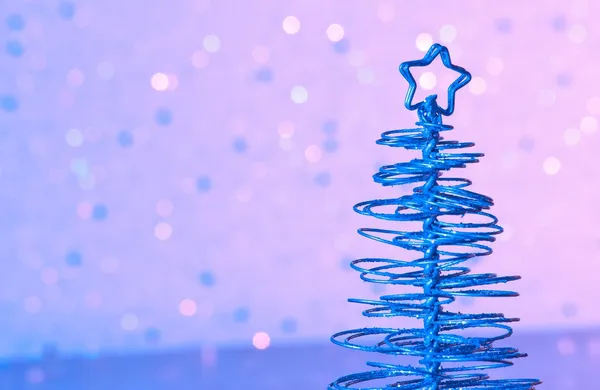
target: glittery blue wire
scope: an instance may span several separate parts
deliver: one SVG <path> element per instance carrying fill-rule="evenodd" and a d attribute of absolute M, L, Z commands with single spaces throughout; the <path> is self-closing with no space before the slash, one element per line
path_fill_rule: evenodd
<path fill-rule="evenodd" d="M 445 140 L 440 134 L 454 128 L 442 123 L 442 116 L 453 114 L 456 91 L 470 82 L 471 76 L 465 69 L 452 64 L 447 48 L 435 43 L 422 59 L 401 64 L 399 69 L 409 84 L 405 105 L 410 110 L 417 110 L 419 120 L 416 124 L 418 128 L 386 131 L 377 144 L 422 151 L 422 158 L 381 167 L 373 179 L 384 186 L 417 184 L 411 195 L 362 202 L 353 207 L 357 213 L 388 221 L 423 222 L 422 230 L 415 231 L 363 228 L 358 231 L 362 236 L 407 250 L 421 252 L 421 257 L 408 261 L 383 258 L 366 258 L 353 261 L 350 266 L 360 272 L 363 281 L 396 286 L 411 286 L 419 292 L 384 295 L 379 300 L 353 299 L 348 301 L 371 306 L 362 313 L 368 317 L 411 317 L 423 321 L 423 327 L 406 329 L 373 327 L 340 332 L 332 336 L 333 343 L 348 348 L 394 356 L 412 356 L 418 359 L 419 366 L 392 363 L 367 362 L 373 370 L 341 377 L 329 385 L 329 390 L 356 389 L 372 390 L 395 389 L 495 389 L 528 390 L 541 383 L 538 379 L 491 379 L 485 370 L 513 365 L 511 359 L 527 356 L 514 348 L 496 346 L 495 342 L 513 334 L 509 323 L 519 320 L 499 313 L 465 314 L 445 309 L 458 297 L 517 297 L 515 292 L 486 289 L 486 286 L 517 280 L 519 276 L 498 276 L 492 273 L 474 274 L 462 262 L 491 254 L 493 250 L 488 246 L 502 230 L 496 217 L 485 211 L 493 205 L 492 199 L 466 189 L 471 183 L 468 179 L 443 177 L 444 172 L 478 162 L 483 153 L 452 152 L 459 149 L 473 147 L 474 143 Z M 445 67 L 459 72 L 459 78 L 448 88 L 448 108 L 438 107 L 435 94 L 427 97 L 425 101 L 413 104 L 416 84 L 409 68 L 429 65 L 439 54 Z M 477 328 L 497 331 L 493 336 L 468 336 L 460 333 Z"/>

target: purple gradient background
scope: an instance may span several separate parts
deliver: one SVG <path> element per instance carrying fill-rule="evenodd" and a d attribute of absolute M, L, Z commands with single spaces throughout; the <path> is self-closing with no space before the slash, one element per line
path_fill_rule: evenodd
<path fill-rule="evenodd" d="M 381 131 L 413 126 L 416 116 L 402 107 L 407 85 L 396 69 L 401 61 L 423 57 L 414 42 L 423 32 L 449 47 L 454 62 L 485 81 L 486 90 L 477 96 L 468 87 L 458 93 L 452 139 L 477 142 L 476 150 L 487 154 L 480 164 L 457 173 L 474 181 L 474 189 L 495 198 L 494 212 L 506 230 L 494 247 L 495 254 L 473 265 L 473 271 L 523 275 L 523 280 L 512 285 L 523 297 L 496 301 L 458 301 L 457 310 L 497 310 L 523 318 L 520 328 L 532 331 L 600 326 L 598 275 L 600 268 L 600 165 L 595 162 L 600 138 L 592 123 L 600 117 L 600 23 L 599 1 L 480 2 L 404 1 L 233 1 L 77 1 L 72 9 L 64 3 L 11 0 L 0 5 L 2 21 L 17 13 L 24 17 L 24 29 L 11 30 L 8 21 L 0 27 L 0 39 L 8 45 L 0 57 L 0 222 L 0 315 L 3 319 L 0 356 L 34 356 L 50 348 L 69 354 L 173 348 L 191 345 L 251 345 L 255 332 L 268 332 L 273 344 L 325 340 L 335 331 L 371 324 L 360 316 L 360 307 L 345 303 L 348 297 L 376 297 L 382 292 L 362 283 L 347 265 L 352 258 L 394 254 L 390 249 L 359 237 L 355 228 L 378 225 L 351 212 L 354 202 L 403 193 L 403 188 L 383 189 L 371 181 L 378 165 L 410 159 L 410 153 L 374 145 Z M 154 91 L 150 80 L 157 71 L 177 77 L 176 89 Z M 346 32 L 342 43 L 332 44 L 325 32 L 331 23 L 340 23 Z M 281 22 L 290 14 L 302 22 L 296 35 L 285 34 Z M 303 104 L 293 103 L 290 93 L 295 85 L 305 86 L 309 99 Z M 220 49 L 207 54 L 202 43 L 209 33 L 219 37 Z M 555 156 L 562 166 L 555 176 L 544 172 L 544 160 Z M 193 317 L 182 316 L 179 305 L 186 298 L 198 305 Z M 457 37 L 447 44 L 440 39 L 440 27 L 454 25 Z M 158 240 L 154 229 L 167 223 L 173 230 L 168 240 Z M 305 151 L 313 144 L 323 152 L 319 161 L 309 163 Z M 269 60 L 259 64 L 252 54 L 257 46 L 268 49 Z M 293 123 L 293 137 L 284 140 L 278 131 L 284 121 Z M 440 72 L 437 93 L 450 85 L 452 73 Z M 24 45 L 21 55 L 8 47 L 14 40 Z M 493 57 L 503 63 L 501 73 L 493 72 Z M 74 134 L 83 135 L 81 146 L 72 147 Z M 166 109 L 172 117 L 170 124 L 160 123 Z M 195 58 L 208 60 L 200 69 L 192 64 Z M 597 341 L 591 341 L 590 353 L 599 354 Z"/>

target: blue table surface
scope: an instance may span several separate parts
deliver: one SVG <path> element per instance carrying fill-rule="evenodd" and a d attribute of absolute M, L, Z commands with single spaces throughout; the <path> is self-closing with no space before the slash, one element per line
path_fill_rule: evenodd
<path fill-rule="evenodd" d="M 208 355 L 199 348 L 169 352 L 123 355 L 102 355 L 92 358 L 62 357 L 58 354 L 48 355 L 39 359 L 3 362 L 0 368 L 0 390 L 188 390 L 229 390 L 237 389 L 278 390 L 325 389 L 332 379 L 348 373 L 362 371 L 366 360 L 373 358 L 372 354 L 349 350 L 323 343 L 319 345 L 273 346 L 265 350 L 237 348 L 220 349 Z M 510 344 L 529 354 L 528 358 L 515 360 L 515 366 L 505 369 L 491 371 L 495 375 L 518 378 L 538 377 L 545 382 L 539 389 L 552 390 L 585 389 L 593 390 L 600 389 L 600 330 L 545 333 L 518 333 L 509 339 Z"/>

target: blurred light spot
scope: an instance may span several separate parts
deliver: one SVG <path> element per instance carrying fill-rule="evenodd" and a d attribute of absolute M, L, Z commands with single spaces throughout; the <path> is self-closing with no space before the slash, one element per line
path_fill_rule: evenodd
<path fill-rule="evenodd" d="M 535 140 L 532 138 L 528 136 L 523 136 L 519 141 L 519 147 L 523 150 L 529 152 L 533 150 L 535 146 Z"/>
<path fill-rule="evenodd" d="M 564 317 L 570 318 L 576 316 L 577 312 L 577 307 L 575 304 L 571 303 L 566 303 L 562 306 L 561 311 Z"/>
<path fill-rule="evenodd" d="M 354 51 L 349 52 L 347 56 L 348 61 L 351 66 L 356 67 L 360 67 L 364 64 L 365 60 L 365 53 L 362 51 L 356 50 L 352 50 Z"/>
<path fill-rule="evenodd" d="M 337 122 L 332 120 L 327 120 L 329 121 L 325 121 L 322 126 L 322 130 L 325 134 L 330 135 L 332 135 L 336 133 L 337 129 Z"/>
<path fill-rule="evenodd" d="M 209 177 L 205 176 L 200 176 L 196 181 L 196 187 L 198 191 L 202 193 L 207 192 L 211 189 L 212 185 L 211 184 L 211 180 Z"/>
<path fill-rule="evenodd" d="M 160 222 L 156 224 L 154 230 L 155 237 L 162 241 L 167 240 L 171 237 L 172 233 L 172 229 L 171 225 L 165 222 Z"/>
<path fill-rule="evenodd" d="M 267 83 L 271 82 L 273 79 L 273 71 L 269 68 L 262 68 L 255 72 L 255 78 L 258 82 Z"/>
<path fill-rule="evenodd" d="M 567 34 L 570 40 L 575 43 L 581 43 L 586 40 L 587 33 L 586 29 L 583 25 L 575 24 L 570 29 Z"/>
<path fill-rule="evenodd" d="M 377 14 L 380 20 L 384 22 L 390 22 L 394 19 L 395 15 L 395 11 L 392 5 L 387 3 L 382 3 L 378 8 Z"/>
<path fill-rule="evenodd" d="M 247 322 L 250 317 L 250 313 L 249 309 L 245 307 L 241 307 L 241 308 L 236 309 L 233 314 L 233 318 L 235 322 L 240 323 Z"/>
<path fill-rule="evenodd" d="M 101 262 L 100 266 L 103 272 L 107 273 L 108 274 L 115 274 L 118 272 L 119 268 L 119 263 L 117 259 L 113 258 L 106 258 Z"/>
<path fill-rule="evenodd" d="M 555 92 L 551 90 L 541 90 L 539 96 L 538 101 L 541 106 L 551 106 L 554 104 L 556 97 Z"/>
<path fill-rule="evenodd" d="M 78 252 L 73 251 L 66 254 L 65 261 L 68 266 L 74 267 L 78 267 L 82 265 L 82 255 Z"/>
<path fill-rule="evenodd" d="M 195 301 L 191 299 L 185 299 L 180 302 L 179 307 L 180 314 L 187 317 L 195 316 L 197 309 L 197 305 Z"/>
<path fill-rule="evenodd" d="M 200 273 L 199 278 L 200 282 L 203 286 L 210 287 L 214 286 L 216 283 L 216 279 L 213 273 L 209 271 L 205 271 Z"/>
<path fill-rule="evenodd" d="M 504 66 L 503 62 L 501 58 L 493 57 L 488 60 L 488 61 L 486 65 L 486 69 L 489 74 L 493 76 L 495 76 L 499 75 L 502 71 L 504 67 Z"/>
<path fill-rule="evenodd" d="M 248 145 L 246 139 L 242 137 L 239 137 L 234 140 L 232 144 L 233 148 L 236 153 L 241 154 L 245 153 L 248 149 Z"/>
<path fill-rule="evenodd" d="M 446 43 L 450 43 L 455 40 L 457 36 L 457 32 L 456 28 L 452 25 L 446 25 L 442 26 L 439 32 L 440 37 L 441 41 Z"/>
<path fill-rule="evenodd" d="M 255 62 L 259 64 L 265 64 L 269 61 L 270 57 L 270 52 L 268 48 L 264 46 L 258 46 L 254 48 L 252 52 L 252 56 Z"/>
<path fill-rule="evenodd" d="M 435 74 L 431 72 L 424 72 L 419 78 L 419 84 L 423 89 L 427 90 L 431 90 L 435 87 L 437 82 Z"/>
<path fill-rule="evenodd" d="M 326 33 L 329 40 L 333 42 L 337 42 L 343 39 L 344 37 L 344 30 L 342 26 L 338 24 L 331 24 L 327 29 Z"/>
<path fill-rule="evenodd" d="M 113 64 L 107 61 L 103 61 L 98 64 L 97 68 L 97 72 L 100 78 L 104 80 L 109 80 L 113 78 L 115 74 L 115 68 Z"/>
<path fill-rule="evenodd" d="M 292 35 L 298 33 L 300 29 L 300 21 L 294 16 L 287 16 L 283 21 L 283 30 L 288 34 Z"/>
<path fill-rule="evenodd" d="M 556 80 L 557 85 L 561 87 L 566 87 L 570 85 L 572 81 L 572 76 L 566 73 L 561 73 L 557 75 Z"/>
<path fill-rule="evenodd" d="M 546 174 L 550 175 L 554 175 L 558 173 L 561 167 L 561 165 L 560 160 L 559 160 L 555 157 L 550 157 L 546 158 L 543 163 L 543 169 Z"/>
<path fill-rule="evenodd" d="M 361 68 L 357 70 L 357 78 L 360 84 L 365 85 L 371 84 L 374 80 L 375 76 L 373 71 L 369 69 L 365 68 Z"/>
<path fill-rule="evenodd" d="M 345 54 L 349 52 L 350 48 L 350 44 L 349 39 L 345 38 L 338 41 L 333 44 L 334 51 L 340 54 Z"/>
<path fill-rule="evenodd" d="M 19 106 L 18 100 L 13 96 L 9 95 L 5 95 L 1 97 L 0 98 L 0 108 L 5 111 L 8 112 L 14 112 L 18 110 Z"/>
<path fill-rule="evenodd" d="M 567 22 L 565 17 L 564 15 L 560 15 L 556 17 L 551 21 L 551 24 L 554 30 L 560 32 L 565 31 Z"/>
<path fill-rule="evenodd" d="M 208 65 L 209 61 L 209 57 L 205 51 L 200 50 L 195 52 L 194 52 L 191 59 L 192 61 L 192 65 L 196 68 L 200 69 L 204 68 Z"/>
<path fill-rule="evenodd" d="M 171 111 L 168 109 L 164 108 L 160 108 L 156 110 L 155 115 L 155 120 L 158 125 L 163 126 L 167 126 L 172 123 L 173 119 L 173 115 Z"/>
<path fill-rule="evenodd" d="M 21 14 L 10 14 L 5 19 L 7 27 L 11 30 L 16 31 L 20 31 L 24 29 L 25 25 L 25 21 Z"/>
<path fill-rule="evenodd" d="M 91 308 L 99 308 L 102 303 L 102 296 L 99 292 L 95 291 L 91 291 L 86 294 L 85 301 L 87 306 Z"/>
<path fill-rule="evenodd" d="M 107 219 L 108 215 L 108 209 L 106 205 L 99 203 L 101 204 L 98 204 L 94 205 L 92 212 L 92 219 L 96 220 L 97 221 L 103 221 Z"/>
<path fill-rule="evenodd" d="M 70 164 L 70 168 L 73 174 L 74 174 L 79 177 L 83 177 L 88 175 L 89 173 L 89 168 L 87 163 L 86 160 L 82 159 L 73 159 Z"/>
<path fill-rule="evenodd" d="M 120 322 L 122 329 L 126 331 L 132 331 L 136 330 L 139 324 L 139 321 L 137 316 L 129 313 L 122 316 Z"/>
<path fill-rule="evenodd" d="M 41 368 L 35 367 L 27 370 L 26 375 L 26 379 L 28 383 L 33 384 L 38 384 L 44 382 L 46 377 L 45 373 Z"/>
<path fill-rule="evenodd" d="M 284 139 L 286 139 L 290 138 L 294 135 L 295 129 L 295 127 L 293 123 L 289 121 L 284 121 L 279 124 L 278 129 L 277 128 L 280 137 Z"/>
<path fill-rule="evenodd" d="M 243 186 L 236 191 L 236 198 L 241 202 L 245 203 L 249 202 L 252 198 L 253 194 L 253 191 L 251 187 L 247 186 Z"/>
<path fill-rule="evenodd" d="M 80 202 L 77 206 L 76 212 L 77 214 L 81 219 L 86 220 L 90 218 L 92 214 L 92 205 L 88 202 Z"/>
<path fill-rule="evenodd" d="M 59 4 L 58 8 L 58 12 L 61 17 L 67 20 L 71 20 L 74 16 L 76 11 L 75 5 L 72 2 L 68 1 L 64 1 Z"/>
<path fill-rule="evenodd" d="M 24 304 L 25 311 L 26 311 L 31 314 L 34 314 L 39 312 L 42 308 L 42 303 L 40 299 L 36 296 L 33 296 L 26 298 Z"/>
<path fill-rule="evenodd" d="M 417 36 L 416 41 L 416 45 L 417 49 L 423 52 L 426 52 L 430 48 L 433 43 L 433 39 L 431 35 L 426 33 L 422 33 Z"/>
<path fill-rule="evenodd" d="M 557 341 L 557 348 L 560 354 L 563 355 L 571 355 L 575 353 L 576 351 L 576 346 L 573 340 L 569 338 L 563 338 Z"/>
<path fill-rule="evenodd" d="M 322 152 L 320 148 L 316 145 L 310 145 L 305 151 L 305 156 L 308 161 L 309 162 L 314 163 L 319 162 L 322 156 Z"/>
<path fill-rule="evenodd" d="M 564 141 L 567 145 L 572 146 L 578 144 L 581 138 L 581 133 L 579 129 L 573 128 L 568 128 L 564 133 Z"/>
<path fill-rule="evenodd" d="M 159 342 L 161 337 L 161 333 L 159 329 L 152 327 L 145 329 L 144 335 L 144 339 L 146 343 L 151 344 L 155 344 Z"/>
<path fill-rule="evenodd" d="M 49 267 L 42 269 L 41 274 L 41 279 L 44 284 L 49 285 L 53 285 L 57 283 L 58 279 L 58 272 L 56 269 Z"/>
<path fill-rule="evenodd" d="M 284 318 L 280 325 L 281 329 L 284 333 L 291 334 L 295 333 L 297 330 L 297 323 L 296 319 L 292 318 L 286 318 L 285 320 Z"/>
<path fill-rule="evenodd" d="M 14 57 L 19 57 L 23 55 L 25 51 L 24 47 L 21 42 L 20 42 L 16 40 L 10 40 L 6 43 L 5 48 L 6 52 L 10 55 Z"/>
<path fill-rule="evenodd" d="M 598 124 L 596 119 L 595 118 L 590 116 L 586 116 L 581 119 L 580 123 L 580 127 L 581 131 L 587 134 L 591 134 L 596 132 L 597 130 Z"/>
<path fill-rule="evenodd" d="M 133 134 L 130 132 L 126 130 L 121 130 L 117 135 L 117 141 L 119 145 L 125 148 L 130 148 L 133 144 Z"/>
<path fill-rule="evenodd" d="M 156 213 L 161 217 L 166 218 L 171 216 L 174 208 L 173 204 L 170 200 L 164 199 L 157 201 L 155 208 Z"/>
<path fill-rule="evenodd" d="M 322 173 L 318 173 L 314 178 L 314 181 L 318 186 L 325 187 L 329 186 L 331 182 L 331 176 L 329 173 L 325 172 L 320 172 Z"/>
<path fill-rule="evenodd" d="M 68 129 L 67 133 L 65 138 L 68 145 L 74 147 L 78 147 L 82 145 L 83 141 L 83 135 L 81 131 L 77 129 Z"/>
<path fill-rule="evenodd" d="M 511 32 L 512 28 L 512 22 L 510 19 L 506 18 L 503 18 L 496 20 L 495 25 L 496 29 L 500 32 L 503 33 L 507 33 Z"/>
<path fill-rule="evenodd" d="M 586 104 L 586 108 L 589 114 L 594 115 L 600 115 L 600 97 L 594 96 L 590 98 Z"/>
<path fill-rule="evenodd" d="M 290 93 L 291 98 L 294 103 L 301 104 L 306 102 L 308 98 L 308 92 L 305 87 L 301 86 L 294 86 L 291 91 L 291 95 Z"/>
<path fill-rule="evenodd" d="M 151 78 L 151 87 L 158 91 L 166 91 L 169 85 L 169 80 L 166 74 L 162 73 L 155 73 Z"/>
<path fill-rule="evenodd" d="M 592 356 L 600 356 L 600 338 L 594 338 L 589 341 L 588 346 L 588 354 Z"/>
<path fill-rule="evenodd" d="M 480 77 L 474 77 L 469 85 L 469 91 L 475 95 L 480 95 L 484 93 L 487 87 L 486 83 L 484 79 Z"/>
<path fill-rule="evenodd" d="M 67 77 L 67 82 L 70 86 L 74 87 L 78 87 L 82 85 L 84 81 L 84 76 L 82 72 L 78 69 L 73 69 L 68 72 Z"/>
<path fill-rule="evenodd" d="M 254 347 L 260 350 L 263 350 L 268 348 L 270 344 L 270 337 L 267 333 L 263 332 L 259 332 L 254 335 L 253 339 L 253 343 Z"/>
<path fill-rule="evenodd" d="M 386 290 L 386 286 L 382 284 L 378 283 L 374 283 L 376 284 L 371 284 L 371 290 L 373 293 L 378 295 L 384 293 Z"/>
<path fill-rule="evenodd" d="M 338 148 L 338 143 L 336 140 L 332 139 L 327 139 L 323 144 L 323 149 L 327 152 L 331 153 L 336 151 Z"/>
<path fill-rule="evenodd" d="M 215 53 L 219 51 L 221 46 L 221 42 L 218 36 L 214 35 L 215 34 L 210 34 L 205 37 L 203 41 L 203 46 L 205 50 L 209 53 Z"/>

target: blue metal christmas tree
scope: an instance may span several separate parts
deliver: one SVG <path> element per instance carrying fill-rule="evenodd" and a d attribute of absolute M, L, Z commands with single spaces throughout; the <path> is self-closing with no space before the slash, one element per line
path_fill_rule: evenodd
<path fill-rule="evenodd" d="M 472 147 L 473 143 L 446 140 L 440 135 L 454 128 L 442 123 L 442 117 L 453 114 L 456 92 L 470 81 L 471 75 L 465 69 L 452 64 L 447 48 L 435 43 L 422 59 L 401 64 L 400 71 L 409 84 L 405 107 L 418 113 L 417 128 L 389 131 L 382 134 L 377 144 L 422 151 L 421 158 L 382 167 L 374 176 L 374 181 L 385 186 L 414 184 L 413 193 L 398 198 L 367 201 L 354 206 L 357 213 L 389 221 L 422 223 L 422 230 L 412 231 L 366 228 L 358 230 L 362 236 L 420 254 L 417 259 L 407 260 L 368 258 L 353 261 L 350 266 L 361 273 L 361 280 L 407 288 L 410 292 L 380 296 L 379 300 L 353 299 L 349 301 L 371 306 L 362 313 L 368 317 L 411 317 L 420 321 L 422 327 L 405 329 L 391 328 L 366 328 L 340 332 L 331 337 L 334 343 L 348 348 L 380 353 L 385 362 L 369 362 L 370 371 L 344 376 L 330 384 L 329 389 L 508 389 L 519 390 L 532 389 L 541 382 L 535 379 L 490 379 L 487 370 L 512 365 L 511 359 L 527 356 L 514 348 L 497 346 L 496 342 L 513 334 L 509 323 L 519 320 L 499 313 L 465 314 L 451 311 L 449 307 L 457 297 L 510 297 L 519 295 L 513 292 L 487 288 L 492 285 L 517 280 L 518 276 L 499 276 L 489 273 L 474 275 L 464 262 L 491 254 L 493 250 L 488 246 L 502 230 L 495 216 L 485 211 L 493 205 L 492 198 L 467 190 L 471 183 L 468 179 L 445 177 L 447 171 L 477 162 L 483 153 L 456 152 L 460 149 Z M 445 109 L 439 106 L 435 95 L 428 96 L 425 101 L 413 104 L 416 83 L 409 69 L 429 65 L 438 55 L 447 68 L 458 72 L 459 76 L 448 88 L 448 105 Z M 418 365 L 400 364 L 398 356 L 415 357 Z M 488 332 L 470 332 L 476 328 Z"/>

